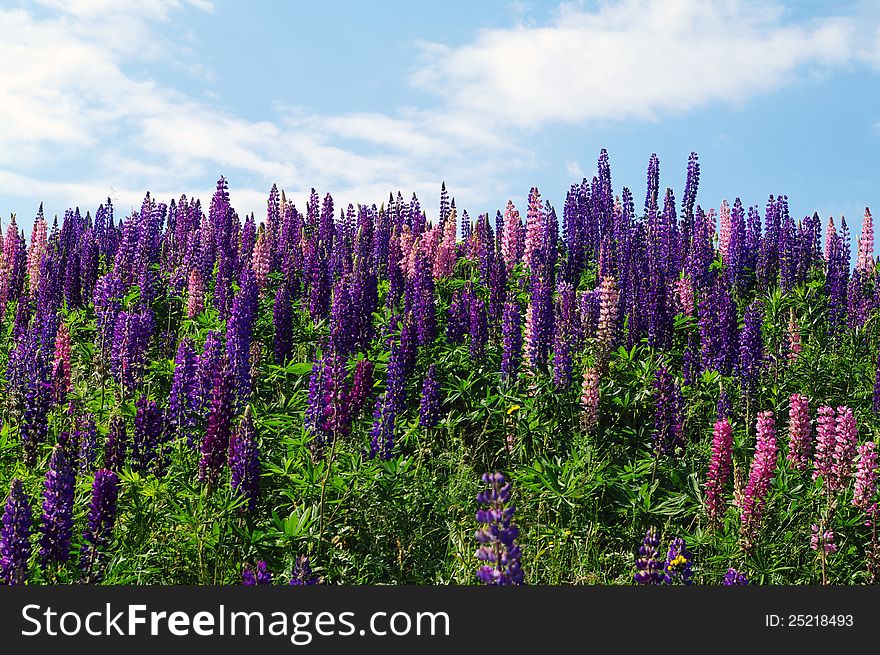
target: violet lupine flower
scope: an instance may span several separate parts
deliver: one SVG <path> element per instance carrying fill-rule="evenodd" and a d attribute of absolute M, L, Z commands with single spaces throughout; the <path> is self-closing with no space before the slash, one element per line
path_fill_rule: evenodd
<path fill-rule="evenodd" d="M 740 380 L 742 397 L 748 405 L 754 398 L 757 388 L 758 381 L 763 363 L 764 351 L 762 333 L 762 327 L 764 319 L 764 312 L 763 305 L 760 300 L 755 300 L 745 310 L 743 330 L 740 334 L 737 370 Z"/>
<path fill-rule="evenodd" d="M 729 284 L 724 273 L 710 286 L 699 303 L 698 309 L 702 362 L 702 369 L 707 370 L 714 370 L 726 375 L 730 373 L 734 357 L 734 343 L 736 328 L 736 308 L 731 297 Z"/>
<path fill-rule="evenodd" d="M 439 382 L 436 378 L 436 368 L 433 363 L 429 368 L 423 383 L 420 404 L 420 411 L 419 426 L 427 428 L 431 428 L 436 426 L 440 418 L 440 386 Z"/>
<path fill-rule="evenodd" d="M 122 387 L 124 394 L 131 395 L 140 381 L 145 366 L 147 350 L 155 327 L 152 313 L 147 308 L 139 312 L 121 311 L 118 315 L 114 329 L 111 356 L 111 369 L 118 382 Z"/>
<path fill-rule="evenodd" d="M 125 421 L 122 416 L 114 415 L 110 420 L 108 438 L 105 446 L 104 455 L 104 468 L 118 472 L 125 465 L 127 446 L 127 433 Z"/>
<path fill-rule="evenodd" d="M 170 438 L 186 438 L 188 443 L 192 445 L 195 435 L 195 428 L 198 422 L 198 381 L 196 377 L 196 356 L 189 340 L 185 338 L 180 341 L 177 351 L 175 361 L 175 366 L 169 398 L 167 417 Z"/>
<path fill-rule="evenodd" d="M 134 469 L 143 474 L 156 470 L 159 457 L 159 450 L 161 438 L 165 425 L 163 413 L 155 401 L 147 399 L 146 395 L 141 395 L 136 404 L 136 411 L 131 449 L 131 458 Z"/>
<path fill-rule="evenodd" d="M 446 331 L 446 337 L 448 342 L 452 344 L 457 344 L 462 342 L 469 326 L 469 309 L 468 296 L 455 291 L 452 297 L 448 310 L 448 319 Z"/>
<path fill-rule="evenodd" d="M 247 405 L 238 430 L 230 436 L 229 447 L 229 465 L 231 473 L 231 487 L 234 493 L 239 493 L 246 501 L 246 508 L 248 513 L 252 513 L 255 509 L 258 497 L 260 469 L 259 452 L 252 415 L 251 406 Z"/>
<path fill-rule="evenodd" d="M 808 400 L 806 396 L 799 394 L 793 394 L 790 398 L 789 421 L 789 439 L 787 459 L 795 470 L 804 472 L 809 469 L 812 444 L 812 439 Z"/>
<path fill-rule="evenodd" d="M 290 580 L 288 584 L 292 586 L 309 586 L 321 583 L 321 579 L 313 573 L 308 556 L 301 556 L 296 559 Z"/>
<path fill-rule="evenodd" d="M 212 387 L 214 375 L 219 366 L 224 355 L 223 348 L 218 332 L 212 330 L 207 333 L 202 352 L 197 358 L 197 378 L 199 382 L 198 397 L 198 406 L 200 414 L 205 416 L 210 407 L 213 391 Z"/>
<path fill-rule="evenodd" d="M 525 358 L 528 369 L 534 372 L 542 365 L 546 363 L 553 324 L 552 287 L 538 276 L 531 281 L 530 298 L 526 314 L 525 337 Z"/>
<path fill-rule="evenodd" d="M 200 448 L 201 456 L 199 464 L 199 480 L 211 487 L 215 487 L 218 483 L 227 456 L 234 414 L 235 385 L 234 374 L 227 357 L 224 356 L 213 376 L 213 393 L 206 431 Z"/>
<path fill-rule="evenodd" d="M 24 403 L 24 417 L 19 429 L 20 439 L 22 443 L 24 452 L 24 459 L 27 464 L 33 464 L 36 460 L 38 450 L 41 444 L 45 442 L 48 436 L 48 418 L 52 388 L 49 383 L 36 379 L 29 384 Z"/>
<path fill-rule="evenodd" d="M 874 498 L 877 492 L 878 466 L 878 454 L 876 450 L 876 442 L 868 441 L 858 446 L 858 456 L 852 504 L 868 513 L 870 508 L 875 504 Z"/>
<path fill-rule="evenodd" d="M 635 561 L 636 572 L 634 576 L 635 583 L 641 585 L 660 585 L 664 577 L 664 563 L 659 554 L 659 534 L 655 528 L 649 528 L 638 551 L 638 556 Z"/>
<path fill-rule="evenodd" d="M 678 581 L 684 585 L 692 585 L 692 554 L 687 548 L 685 542 L 682 538 L 678 537 L 671 542 L 664 564 L 664 584 L 674 584 Z"/>
<path fill-rule="evenodd" d="M 726 509 L 723 494 L 725 485 L 730 476 L 732 468 L 732 450 L 733 442 L 731 425 L 727 419 L 717 420 L 714 426 L 712 452 L 705 488 L 706 502 L 706 509 L 710 525 L 716 526 L 720 524 Z"/>
<path fill-rule="evenodd" d="M 39 555 L 42 563 L 57 562 L 65 562 L 69 559 L 73 519 L 74 492 L 76 477 L 73 467 L 63 447 L 59 444 L 54 447 L 45 479 L 43 498 L 43 511 L 40 530 L 41 534 Z"/>
<path fill-rule="evenodd" d="M 722 385 L 719 393 L 719 397 L 716 406 L 716 420 L 729 420 L 732 412 L 731 403 L 728 394 Z"/>
<path fill-rule="evenodd" d="M 488 338 L 488 324 L 485 303 L 474 290 L 468 294 L 470 300 L 469 305 L 469 354 L 472 360 L 477 361 L 483 358 L 485 348 Z"/>
<path fill-rule="evenodd" d="M 250 354 L 257 314 L 258 292 L 251 270 L 246 268 L 240 290 L 233 300 L 231 314 L 227 325 L 226 338 L 227 356 L 235 377 L 235 387 L 237 406 L 242 409 L 252 391 L 252 384 Z"/>
<path fill-rule="evenodd" d="M 31 553 L 30 538 L 30 533 L 32 522 L 32 514 L 29 502 L 20 479 L 14 477 L 10 486 L 10 491 L 5 503 L 0 532 L 0 582 L 9 585 L 17 585 L 24 584 L 27 579 L 28 561 Z"/>
<path fill-rule="evenodd" d="M 276 291 L 273 308 L 273 324 L 274 328 L 273 351 L 275 363 L 282 366 L 291 358 L 293 346 L 292 321 L 292 303 L 288 285 L 283 281 Z"/>
<path fill-rule="evenodd" d="M 752 547 L 759 530 L 764 507 L 776 467 L 777 447 L 775 423 L 772 411 L 761 411 L 757 417 L 757 439 L 755 455 L 752 462 L 748 484 L 744 492 L 741 505 L 741 539 L 746 551 Z"/>
<path fill-rule="evenodd" d="M 252 570 L 249 566 L 245 566 L 242 575 L 242 586 L 255 586 L 270 585 L 272 580 L 272 575 L 269 571 L 265 561 L 258 561 L 256 570 Z"/>
<path fill-rule="evenodd" d="M 477 502 L 483 507 L 476 512 L 476 520 L 484 526 L 476 532 L 475 538 L 481 544 L 476 553 L 477 559 L 484 563 L 478 568 L 477 578 L 486 585 L 523 585 L 523 572 L 521 566 L 521 551 L 516 542 L 519 532 L 517 526 L 513 524 L 514 506 L 510 504 L 511 488 L 501 473 L 483 473 L 482 480 L 490 487 L 477 495 Z"/>
<path fill-rule="evenodd" d="M 722 583 L 723 586 L 737 586 L 748 585 L 749 583 L 748 579 L 744 575 L 733 568 L 729 568 L 725 574 Z"/>
<path fill-rule="evenodd" d="M 836 432 L 835 448 L 833 452 L 832 475 L 835 479 L 837 488 L 842 489 L 852 476 L 854 462 L 857 452 L 858 441 L 856 420 L 850 407 L 840 406 L 837 410 L 837 415 L 835 424 Z"/>
<path fill-rule="evenodd" d="M 372 392 L 373 382 L 374 364 L 368 359 L 364 358 L 358 360 L 355 368 L 349 400 L 352 417 L 356 416 L 364 406 L 369 397 Z"/>
<path fill-rule="evenodd" d="M 104 576 L 100 568 L 102 552 L 110 542 L 116 519 L 119 482 L 117 474 L 106 469 L 100 469 L 95 474 L 93 483 L 91 500 L 80 555 L 80 567 L 87 581 L 98 581 Z"/>
<path fill-rule="evenodd" d="M 669 456 L 675 455 L 677 450 L 685 447 L 682 416 L 683 402 L 681 391 L 674 379 L 665 367 L 661 367 L 655 372 L 654 390 L 655 413 L 653 439 L 655 448 L 658 454 Z"/>
<path fill-rule="evenodd" d="M 505 301 L 502 322 L 502 348 L 501 371 L 502 381 L 507 382 L 513 379 L 515 380 L 519 370 L 522 353 L 522 346 L 521 313 L 518 303 L 514 300 Z M 880 372 L 878 372 L 878 381 L 880 381 Z"/>
<path fill-rule="evenodd" d="M 835 542 L 835 535 L 832 529 L 822 531 L 817 524 L 811 524 L 811 539 L 810 546 L 812 550 L 816 550 L 823 549 L 826 555 L 835 553 L 837 549 Z"/>
<path fill-rule="evenodd" d="M 94 417 L 91 413 L 86 413 L 82 418 L 76 433 L 76 440 L 79 444 L 79 473 L 92 473 L 98 466 L 97 462 L 98 456 L 98 435 L 97 428 Z"/>

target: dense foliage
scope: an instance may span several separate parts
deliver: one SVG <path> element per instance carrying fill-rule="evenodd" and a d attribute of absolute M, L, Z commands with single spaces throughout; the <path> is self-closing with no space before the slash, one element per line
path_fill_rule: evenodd
<path fill-rule="evenodd" d="M 846 221 L 822 230 L 818 214 L 794 221 L 785 196 L 771 197 L 763 210 L 736 202 L 705 212 L 696 202 L 700 163 L 692 154 L 680 205 L 669 188 L 660 196 L 659 160 L 651 156 L 644 210 L 637 212 L 629 188 L 614 193 L 608 156 L 602 151 L 596 177 L 569 188 L 561 215 L 532 188 L 524 221 L 512 203 L 494 216 L 459 214 L 443 187 L 436 217 L 399 193 L 384 204 L 335 209 L 332 197 L 312 193 L 303 213 L 273 186 L 264 220 L 237 216 L 222 177 L 208 209 L 185 196 L 166 205 L 147 195 L 139 211 L 118 220 L 109 199 L 93 216 L 71 209 L 50 225 L 40 210 L 28 240 L 13 220 L 0 242 L 0 371 L 3 377 L 0 483 L 8 490 L 0 539 L 0 576 L 5 583 L 315 584 L 322 583 L 676 584 L 875 583 L 880 575 L 880 548 L 876 534 L 880 316 L 872 221 L 867 209 L 854 267 Z"/>

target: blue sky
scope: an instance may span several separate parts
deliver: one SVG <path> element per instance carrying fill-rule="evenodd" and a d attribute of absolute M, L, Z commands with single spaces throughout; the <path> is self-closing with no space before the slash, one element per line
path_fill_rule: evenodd
<path fill-rule="evenodd" d="M 535 185 L 559 210 L 569 185 L 593 174 L 600 148 L 609 150 L 615 191 L 629 185 L 640 205 L 644 197 L 646 164 L 652 151 L 661 159 L 661 183 L 681 195 L 689 151 L 699 152 L 702 171 L 698 202 L 706 209 L 735 198 L 763 207 L 769 194 L 786 194 L 796 219 L 817 210 L 823 218 L 844 216 L 857 232 L 865 206 L 880 209 L 880 4 L 874 1 L 780 3 L 688 0 L 559 3 L 486 0 L 479 2 L 235 2 L 224 0 L 0 0 L 0 213 L 4 226 L 12 213 L 28 228 L 41 200 L 50 216 L 72 206 L 93 210 L 109 195 L 125 214 L 149 191 L 165 202 L 184 193 L 207 201 L 218 175 L 226 175 L 235 208 L 264 218 L 267 191 L 276 181 L 302 210 L 310 187 L 332 194 L 339 204 L 383 202 L 390 192 L 417 193 L 430 218 L 436 216 L 440 181 L 471 215 L 503 208 L 510 197 L 522 210 L 529 188 Z"/>

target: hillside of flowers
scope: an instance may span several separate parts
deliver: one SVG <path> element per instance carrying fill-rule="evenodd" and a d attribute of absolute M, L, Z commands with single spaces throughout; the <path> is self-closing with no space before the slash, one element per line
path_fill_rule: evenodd
<path fill-rule="evenodd" d="M 0 502 L 0 581 L 7 584 L 871 584 L 880 581 L 876 441 L 880 432 L 880 284 L 870 210 L 857 237 L 843 218 L 793 217 L 784 194 L 758 205 L 722 200 L 709 210 L 697 203 L 700 166 L 692 153 L 682 194 L 661 186 L 659 158 L 650 158 L 643 206 L 628 187 L 613 186 L 608 154 L 601 151 L 596 176 L 571 186 L 555 208 L 533 187 L 524 206 L 470 216 L 441 187 L 438 207 L 398 193 L 379 204 L 339 205 L 314 191 L 303 208 L 272 186 L 263 216 L 239 215 L 224 177 L 207 205 L 185 195 L 166 204 L 147 194 L 140 209 L 121 217 L 109 200 L 91 213 L 72 208 L 53 220 L 38 212 L 29 235 L 12 219 L 0 243 Z"/>

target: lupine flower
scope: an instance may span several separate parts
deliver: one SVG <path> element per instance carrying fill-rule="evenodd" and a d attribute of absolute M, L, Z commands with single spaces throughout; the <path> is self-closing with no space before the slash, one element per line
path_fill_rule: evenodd
<path fill-rule="evenodd" d="M 231 487 L 234 493 L 240 494 L 246 501 L 246 508 L 251 514 L 255 509 L 258 496 L 260 471 L 259 452 L 252 415 L 251 406 L 247 405 L 238 429 L 230 438 L 229 445 L 229 465 L 231 473 Z"/>
<path fill-rule="evenodd" d="M 169 398 L 168 411 L 167 415 L 169 428 L 172 438 L 185 437 L 189 445 L 193 443 L 195 430 L 198 420 L 198 390 L 199 382 L 196 376 L 196 356 L 188 339 L 182 339 L 178 347 L 175 360 L 175 366 Z"/>
<path fill-rule="evenodd" d="M 744 575 L 733 568 L 729 568 L 725 574 L 722 583 L 723 586 L 735 586 L 748 585 L 749 581 Z"/>
<path fill-rule="evenodd" d="M 429 368 L 423 383 L 420 404 L 420 411 L 419 426 L 427 428 L 432 428 L 439 422 L 440 416 L 440 386 L 439 382 L 436 378 L 436 368 L 433 363 Z"/>
<path fill-rule="evenodd" d="M 269 571 L 265 561 L 258 561 L 255 572 L 249 566 L 245 566 L 242 575 L 242 584 L 245 586 L 270 585 L 272 580 L 272 575 Z"/>
<path fill-rule="evenodd" d="M 749 305 L 745 312 L 743 329 L 740 335 L 737 370 L 740 380 L 742 397 L 748 402 L 753 399 L 757 389 L 758 380 L 763 362 L 763 349 L 762 326 L 764 318 L 763 304 L 757 299 Z"/>
<path fill-rule="evenodd" d="M 655 528 L 649 528 L 638 551 L 638 556 L 635 561 L 636 571 L 634 578 L 635 583 L 641 585 L 660 585 L 664 578 L 664 563 L 659 554 L 659 534 Z"/>
<path fill-rule="evenodd" d="M 751 466 L 748 484 L 744 492 L 741 507 L 741 537 L 743 545 L 747 550 L 752 547 L 757 536 L 764 508 L 776 466 L 777 450 L 775 423 L 772 412 L 768 411 L 758 412 L 757 421 L 757 437 L 756 450 Z"/>
<path fill-rule="evenodd" d="M 795 319 L 794 310 L 792 308 L 787 328 L 788 348 L 788 352 L 787 356 L 789 363 L 794 362 L 798 357 L 802 351 L 803 347 L 801 341 L 800 329 Z"/>
<path fill-rule="evenodd" d="M 213 394 L 206 432 L 200 448 L 201 456 L 199 464 L 199 480 L 211 487 L 217 486 L 227 456 L 234 415 L 234 374 L 225 356 L 213 376 Z"/>
<path fill-rule="evenodd" d="M 722 386 L 719 393 L 719 397 L 716 406 L 716 420 L 729 420 L 731 416 L 731 405 L 729 397 L 723 386 Z"/>
<path fill-rule="evenodd" d="M 880 351 L 878 351 L 878 358 L 876 367 L 875 380 L 873 391 L 872 406 L 875 415 L 880 415 Z"/>
<path fill-rule="evenodd" d="M 809 468 L 812 443 L 811 426 L 807 397 L 800 394 L 793 394 L 790 398 L 789 423 L 789 442 L 787 459 L 796 470 L 805 471 Z"/>
<path fill-rule="evenodd" d="M 814 460 L 814 467 L 812 475 L 813 481 L 821 475 L 828 491 L 836 491 L 836 483 L 833 474 L 834 451 L 837 439 L 835 413 L 834 408 L 827 406 L 822 406 L 818 409 L 816 446 Z"/>
<path fill-rule="evenodd" d="M 836 482 L 835 486 L 842 489 L 852 476 L 853 463 L 856 455 L 858 442 L 856 421 L 851 408 L 840 405 L 837 409 L 837 416 L 835 424 L 836 432 L 835 448 L 833 452 L 832 475 Z"/>
<path fill-rule="evenodd" d="M 523 246 L 522 239 L 523 235 L 522 230 L 522 226 L 519 213 L 511 201 L 509 200 L 506 207 L 504 217 L 504 226 L 501 239 L 501 251 L 503 259 L 508 271 L 512 269 L 519 260 L 522 255 Z"/>
<path fill-rule="evenodd" d="M 198 270 L 194 269 L 189 273 L 187 296 L 187 318 L 194 319 L 204 311 L 204 300 L 205 288 L 203 279 Z"/>
<path fill-rule="evenodd" d="M 599 288 L 599 315 L 597 333 L 597 341 L 600 352 L 605 352 L 612 346 L 615 334 L 619 299 L 620 295 L 614 277 L 609 275 L 604 277 Z"/>
<path fill-rule="evenodd" d="M 695 311 L 695 306 L 693 285 L 689 277 L 683 276 L 676 283 L 676 290 L 680 306 L 683 313 L 687 316 L 693 316 Z"/>
<path fill-rule="evenodd" d="M 482 480 L 490 487 L 477 495 L 477 502 L 483 507 L 476 512 L 476 521 L 484 526 L 476 532 L 475 536 L 480 545 L 476 552 L 476 558 L 482 562 L 477 572 L 478 579 L 486 585 L 523 585 L 523 573 L 520 560 L 521 552 L 516 542 L 519 532 L 517 526 L 512 523 L 515 508 L 510 504 L 511 488 L 502 473 L 484 473 Z"/>
<path fill-rule="evenodd" d="M 583 373 L 583 380 L 581 388 L 581 396 L 580 400 L 581 410 L 581 421 L 583 428 L 586 432 L 590 432 L 594 429 L 598 422 L 599 406 L 599 370 L 595 367 L 589 367 Z"/>
<path fill-rule="evenodd" d="M 105 453 L 104 468 L 118 472 L 124 465 L 126 457 L 127 443 L 127 438 L 126 425 L 124 419 L 117 414 L 110 418 L 108 438 L 105 447 Z"/>
<path fill-rule="evenodd" d="M 874 502 L 877 490 L 878 468 L 878 455 L 875 442 L 869 440 L 858 447 L 858 457 L 852 504 L 857 507 L 867 512 Z"/>
<path fill-rule="evenodd" d="M 41 519 L 40 559 L 44 564 L 50 562 L 66 562 L 69 556 L 73 521 L 74 492 L 76 476 L 72 465 L 61 444 L 54 446 L 44 484 L 42 521 Z"/>
<path fill-rule="evenodd" d="M 522 346 L 521 313 L 517 302 L 509 299 L 504 305 L 504 309 L 502 321 L 502 347 L 501 376 L 504 381 L 515 379 L 518 373 L 521 359 Z M 880 372 L 878 372 L 878 382 L 880 380 Z M 880 382 L 877 383 L 880 389 Z"/>
<path fill-rule="evenodd" d="M 163 413 L 156 402 L 142 395 L 136 403 L 136 413 L 134 421 L 134 428 L 130 451 L 133 468 L 142 473 L 154 472 L 159 473 L 161 456 L 160 449 L 165 423 Z"/>
<path fill-rule="evenodd" d="M 713 438 L 712 452 L 706 484 L 706 509 L 710 524 L 719 525 L 725 511 L 725 505 L 723 495 L 724 486 L 730 476 L 733 462 L 732 457 L 732 450 L 733 442 L 731 425 L 726 418 L 715 422 Z"/>
<path fill-rule="evenodd" d="M 862 225 L 862 229 L 858 244 L 858 253 L 856 266 L 856 270 L 863 273 L 868 276 L 873 275 L 875 266 L 874 255 L 874 231 L 872 217 L 870 210 L 866 206 Z"/>
<path fill-rule="evenodd" d="M 683 419 L 682 415 L 683 403 L 681 391 L 671 374 L 664 367 L 660 367 L 655 373 L 654 392 L 655 413 L 653 438 L 655 448 L 659 454 L 670 456 L 674 455 L 679 448 L 684 448 Z"/>
<path fill-rule="evenodd" d="M 56 335 L 55 344 L 54 360 L 52 368 L 54 372 L 53 378 L 54 386 L 54 394 L 55 402 L 60 402 L 72 390 L 71 383 L 71 337 L 68 328 L 63 322 L 59 327 Z"/>
<path fill-rule="evenodd" d="M 290 580 L 288 585 L 297 586 L 309 586 L 321 583 L 321 579 L 313 574 L 308 556 L 301 556 L 296 559 Z"/>
<path fill-rule="evenodd" d="M 821 547 L 826 555 L 831 554 L 837 551 L 837 547 L 835 543 L 835 535 L 832 529 L 821 530 L 817 524 L 811 524 L 811 539 L 810 546 L 812 550 L 819 550 Z"/>
<path fill-rule="evenodd" d="M 273 321 L 274 329 L 273 352 L 276 364 L 283 365 L 291 358 L 293 345 L 292 336 L 292 305 L 288 287 L 283 281 L 276 292 L 273 307 Z"/>
<path fill-rule="evenodd" d="M 80 566 L 87 580 L 99 580 L 103 577 L 103 573 L 100 569 L 101 553 L 110 542 L 116 519 L 118 490 L 119 481 L 116 473 L 105 469 L 100 469 L 95 473 L 86 527 L 83 536 L 83 542 L 80 554 Z"/>
<path fill-rule="evenodd" d="M 30 534 L 32 519 L 31 508 L 21 481 L 17 478 L 13 478 L 10 487 L 10 491 L 5 503 L 0 532 L 0 582 L 9 585 L 17 585 L 26 583 L 28 571 L 28 561 L 31 553 Z"/>
<path fill-rule="evenodd" d="M 693 584 L 692 575 L 692 553 L 688 551 L 685 543 L 682 538 L 678 537 L 671 542 L 663 568 L 664 572 L 664 582 L 667 584 L 673 584 L 678 581 L 685 585 L 689 585 Z"/>

